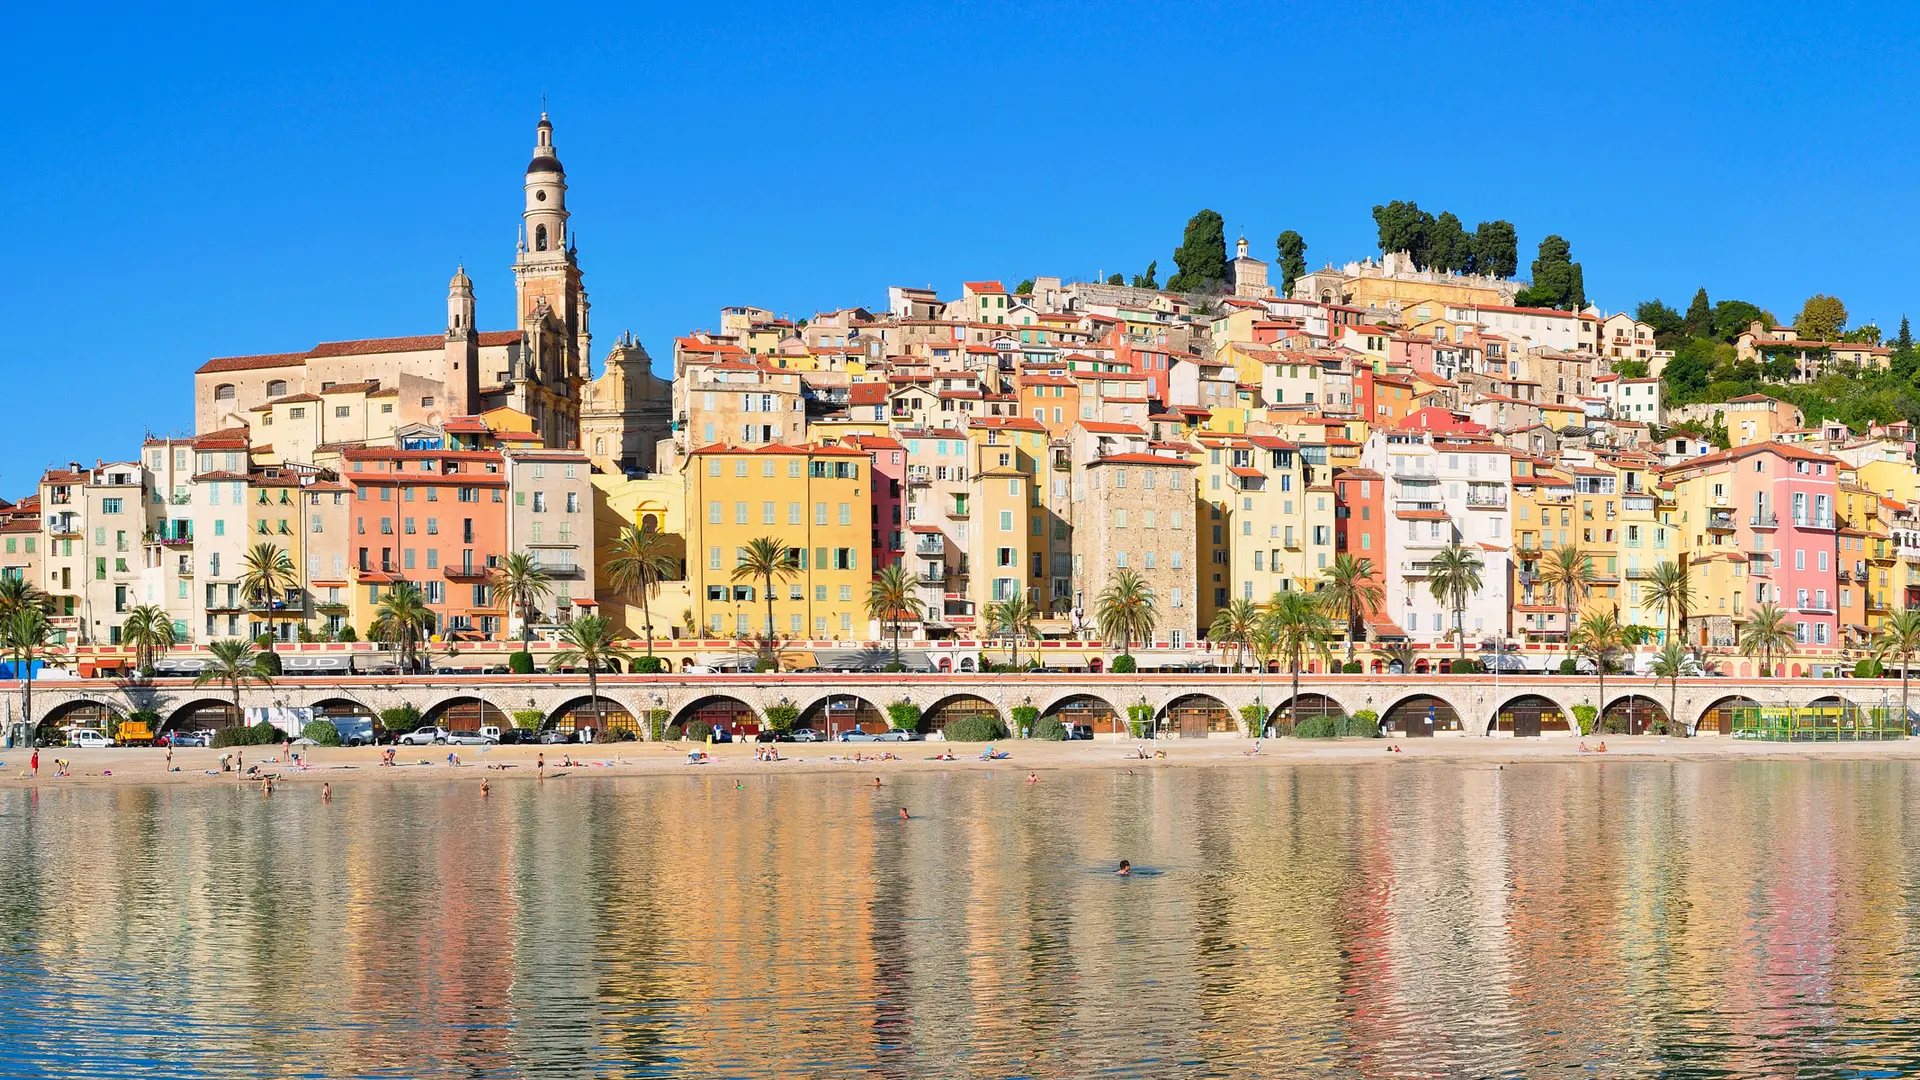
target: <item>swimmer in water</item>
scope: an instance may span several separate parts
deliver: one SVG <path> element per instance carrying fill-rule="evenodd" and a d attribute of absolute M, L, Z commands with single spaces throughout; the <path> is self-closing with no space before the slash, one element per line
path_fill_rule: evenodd
<path fill-rule="evenodd" d="M 903 807 L 899 809 L 899 815 L 902 820 L 909 820 L 910 816 L 906 808 Z"/>
<path fill-rule="evenodd" d="M 1039 782 L 1036 774 L 1031 772 L 1025 782 L 1029 784 L 1036 784 Z"/>
<path fill-rule="evenodd" d="M 332 797 L 330 783 L 323 783 L 322 796 L 323 802 L 330 802 Z"/>
<path fill-rule="evenodd" d="M 882 786 L 882 782 L 879 777 L 875 777 L 872 785 L 876 788 Z"/>
<path fill-rule="evenodd" d="M 1115 873 L 1120 876 L 1130 876 L 1132 871 L 1130 861 L 1123 859 Z"/>
<path fill-rule="evenodd" d="M 489 783 L 484 777 L 480 784 L 480 793 L 483 797 L 488 797 L 490 790 Z"/>

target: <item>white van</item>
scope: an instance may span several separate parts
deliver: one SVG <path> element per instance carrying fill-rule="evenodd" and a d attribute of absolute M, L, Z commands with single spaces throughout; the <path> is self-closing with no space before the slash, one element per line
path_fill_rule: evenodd
<path fill-rule="evenodd" d="M 113 746 L 115 742 L 96 729 L 74 729 L 68 735 L 68 745 L 77 748 L 104 748 Z"/>

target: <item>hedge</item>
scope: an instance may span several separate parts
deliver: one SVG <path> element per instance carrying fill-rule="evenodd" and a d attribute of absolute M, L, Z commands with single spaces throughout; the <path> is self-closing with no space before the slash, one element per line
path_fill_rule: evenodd
<path fill-rule="evenodd" d="M 1579 734 L 1583 736 L 1593 734 L 1595 720 L 1598 715 L 1598 708 L 1589 704 L 1578 704 L 1573 707 L 1573 711 L 1579 730 Z"/>
<path fill-rule="evenodd" d="M 765 711 L 765 719 L 768 727 L 777 733 L 786 733 L 793 728 L 799 717 L 799 711 L 793 703 L 783 701 L 767 707 Z"/>
<path fill-rule="evenodd" d="M 1872 658 L 1866 658 L 1857 662 L 1854 668 L 1853 675 L 1857 678 L 1881 678 L 1884 673 L 1884 668 L 1879 660 Z"/>
<path fill-rule="evenodd" d="M 890 727 L 897 730 L 917 731 L 922 717 L 920 707 L 908 701 L 899 701 L 888 705 L 886 709 Z"/>
<path fill-rule="evenodd" d="M 1031 737 L 1039 717 L 1039 709 L 1030 705 L 1015 706 L 1011 711 L 1014 729 L 1021 733 L 1022 737 Z"/>
<path fill-rule="evenodd" d="M 1137 662 L 1131 654 L 1123 654 L 1113 660 L 1109 670 L 1114 674 L 1133 673 L 1137 672 Z"/>
<path fill-rule="evenodd" d="M 953 742 L 987 742 L 1009 738 L 1007 726 L 996 716 L 982 715 L 969 715 L 956 720 L 946 726 L 945 733 L 947 740 Z"/>
<path fill-rule="evenodd" d="M 1130 735 L 1134 738 L 1148 738 L 1151 733 L 1155 710 L 1153 706 L 1142 703 L 1128 706 L 1127 710 Z"/>
<path fill-rule="evenodd" d="M 1264 705 L 1255 703 L 1242 706 L 1239 712 L 1242 725 L 1246 734 L 1252 737 L 1259 737 L 1265 729 L 1266 713 Z"/>
<path fill-rule="evenodd" d="M 1040 740 L 1061 741 L 1066 740 L 1067 732 L 1064 723 L 1056 716 L 1049 715 L 1041 717 L 1031 726 L 1031 738 Z"/>
<path fill-rule="evenodd" d="M 696 742 L 706 742 L 711 736 L 713 732 L 711 725 L 704 721 L 694 720 L 685 725 L 684 732 L 684 737 L 688 740 Z"/>
<path fill-rule="evenodd" d="M 1479 661 L 1472 659 L 1454 660 L 1450 666 L 1451 674 L 1485 674 L 1485 668 Z"/>
<path fill-rule="evenodd" d="M 1378 714 L 1374 711 L 1362 709 L 1349 716 L 1342 718 L 1342 722 L 1336 725 L 1339 729 L 1338 734 L 1343 737 L 1376 738 L 1381 736 Z"/>
<path fill-rule="evenodd" d="M 411 705 L 400 705 L 383 710 L 378 714 L 383 730 L 401 732 L 408 731 L 420 726 L 421 715 L 418 709 Z"/>
<path fill-rule="evenodd" d="M 311 721 L 304 726 L 302 734 L 304 738 L 323 746 L 336 747 L 340 745 L 340 736 L 336 725 L 329 720 L 320 719 Z"/>
<path fill-rule="evenodd" d="M 256 655 L 255 667 L 263 675 L 271 677 L 283 675 L 283 662 L 277 653 L 270 649 Z"/>
<path fill-rule="evenodd" d="M 1294 725 L 1293 733 L 1296 738 L 1309 739 L 1329 739 L 1337 737 L 1335 717 L 1323 715 L 1317 715 L 1298 720 Z"/>
<path fill-rule="evenodd" d="M 683 739 L 685 734 L 682 726 L 678 725 L 669 725 L 665 728 L 663 733 L 667 741 L 679 741 Z"/>
<path fill-rule="evenodd" d="M 669 737 L 677 739 L 679 734 L 668 736 L 670 715 L 665 709 L 647 710 L 646 717 L 651 741 L 660 741 Z"/>
<path fill-rule="evenodd" d="M 518 675 L 529 675 L 535 673 L 535 665 L 530 654 L 523 651 L 514 651 L 509 658 L 509 666 L 512 673 Z"/>
<path fill-rule="evenodd" d="M 667 672 L 667 662 L 662 658 L 655 656 L 642 656 L 635 659 L 632 664 L 632 674 L 660 674 Z"/>
<path fill-rule="evenodd" d="M 1362 663 L 1358 661 L 1350 661 L 1345 664 L 1343 669 L 1344 673 L 1353 674 L 1363 673 L 1364 667 Z"/>

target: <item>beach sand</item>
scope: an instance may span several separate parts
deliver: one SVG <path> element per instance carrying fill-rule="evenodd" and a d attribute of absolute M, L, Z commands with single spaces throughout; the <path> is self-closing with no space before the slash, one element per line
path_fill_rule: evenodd
<path fill-rule="evenodd" d="M 1522 739 L 1449 737 L 1419 739 L 1263 740 L 1257 757 L 1251 741 L 1239 738 L 1139 741 L 1101 737 L 1095 741 L 1055 742 L 1009 740 L 995 744 L 1012 757 L 991 762 L 978 760 L 984 744 L 934 742 L 777 745 L 784 761 L 756 762 L 753 744 L 611 743 L 580 746 L 399 747 L 397 767 L 380 766 L 381 749 L 307 747 L 304 770 L 282 760 L 280 745 L 222 749 L 175 749 L 173 773 L 166 772 L 163 748 L 42 749 L 38 780 L 26 777 L 31 751 L 0 751 L 0 787 L 43 785 L 236 784 L 240 776 L 219 772 L 221 755 L 236 753 L 288 784 L 351 784 L 486 778 L 497 783 L 534 782 L 536 755 L 544 751 L 549 775 L 617 777 L 702 772 L 744 776 L 836 772 L 869 777 L 909 771 L 980 770 L 1027 774 L 1089 769 L 1240 768 L 1368 764 L 1390 768 L 1442 763 L 1489 767 L 1517 763 L 1564 761 L 1598 765 L 1613 760 L 1709 760 L 1920 759 L 1920 739 L 1875 743 L 1767 743 L 1719 737 L 1676 739 L 1657 736 Z M 705 748 L 712 760 L 702 765 L 687 764 L 688 751 Z M 69 760 L 71 776 L 55 777 L 55 758 Z M 1167 756 L 1142 760 L 1134 754 L 1138 745 Z M 1580 743 L 1606 746 L 1606 753 L 1580 753 Z M 927 760 L 941 752 L 952 752 L 955 761 Z M 448 751 L 458 754 L 460 765 L 449 764 Z M 898 760 L 873 760 L 890 751 Z"/>

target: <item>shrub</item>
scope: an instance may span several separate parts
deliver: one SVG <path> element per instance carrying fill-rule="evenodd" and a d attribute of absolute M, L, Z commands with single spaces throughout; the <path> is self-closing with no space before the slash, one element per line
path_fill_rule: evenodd
<path fill-rule="evenodd" d="M 271 650 L 275 639 L 271 634 L 263 632 L 254 638 L 254 643 L 256 647 L 262 650 Z"/>
<path fill-rule="evenodd" d="M 283 674 L 283 663 L 277 652 L 269 650 L 256 655 L 256 668 L 261 674 L 271 677 Z"/>
<path fill-rule="evenodd" d="M 1565 658 L 1560 663 L 1558 667 L 1558 673 L 1562 675 L 1573 675 L 1577 674 L 1577 664 L 1575 659 L 1571 658 Z"/>
<path fill-rule="evenodd" d="M 900 673 L 905 671 L 904 665 L 898 662 L 889 661 L 881 670 L 886 673 Z"/>
<path fill-rule="evenodd" d="M 1606 734 L 1622 735 L 1631 733 L 1629 719 L 1625 714 L 1614 713 L 1606 716 L 1602 719 L 1601 730 Z"/>
<path fill-rule="evenodd" d="M 1456 660 L 1451 664 L 1450 671 L 1454 674 L 1485 674 L 1485 668 L 1479 661 L 1471 659 Z"/>
<path fill-rule="evenodd" d="M 1350 716 L 1343 718 L 1343 722 L 1337 725 L 1339 735 L 1343 737 L 1376 738 L 1381 736 L 1378 713 L 1373 710 L 1364 709 L 1355 712 Z"/>
<path fill-rule="evenodd" d="M 1857 678 L 1881 678 L 1884 673 L 1884 668 L 1879 660 L 1872 658 L 1866 658 L 1857 662 L 1854 668 L 1853 675 Z"/>
<path fill-rule="evenodd" d="M 799 718 L 799 710 L 790 702 L 782 701 L 768 707 L 765 711 L 765 720 L 768 727 L 778 733 L 790 732 Z"/>
<path fill-rule="evenodd" d="M 1305 739 L 1331 739 L 1337 736 L 1335 717 L 1323 715 L 1317 715 L 1298 720 L 1293 726 L 1293 737 Z"/>
<path fill-rule="evenodd" d="M 538 709 L 514 709 L 510 714 L 514 727 L 538 730 L 545 721 L 545 714 Z"/>
<path fill-rule="evenodd" d="M 668 736 L 670 715 L 665 709 L 653 709 L 646 712 L 645 720 L 651 741 L 660 741 Z M 671 736 L 677 739 L 678 734 Z"/>
<path fill-rule="evenodd" d="M 535 673 L 535 665 L 531 656 L 523 651 L 515 651 L 509 655 L 509 666 L 512 673 L 518 675 L 529 675 Z"/>
<path fill-rule="evenodd" d="M 1343 669 L 1344 673 L 1351 674 L 1359 674 L 1364 672 L 1364 665 L 1358 661 L 1350 661 L 1345 664 Z"/>
<path fill-rule="evenodd" d="M 1155 712 L 1154 706 L 1143 703 L 1127 706 L 1128 722 L 1130 735 L 1135 738 L 1147 738 L 1151 734 Z"/>
<path fill-rule="evenodd" d="M 1118 674 L 1135 673 L 1137 669 L 1137 662 L 1131 654 L 1123 654 L 1113 660 L 1109 669 L 1111 673 Z"/>
<path fill-rule="evenodd" d="M 687 740 L 698 742 L 705 742 L 712 736 L 712 727 L 706 721 L 694 720 L 685 725 L 684 736 Z"/>
<path fill-rule="evenodd" d="M 611 727 L 607 735 L 611 742 L 626 742 L 637 741 L 638 733 L 634 728 L 627 726 Z"/>
<path fill-rule="evenodd" d="M 1030 728 L 1030 737 L 1037 740 L 1058 741 L 1065 741 L 1067 733 L 1065 725 L 1058 717 L 1049 715 L 1038 718 Z"/>
<path fill-rule="evenodd" d="M 252 745 L 250 729 L 238 725 L 219 728 L 214 731 L 210 745 L 215 748 L 225 748 Z"/>
<path fill-rule="evenodd" d="M 1578 733 L 1583 736 L 1592 734 L 1594 730 L 1594 723 L 1599 711 L 1595 706 L 1587 704 L 1576 704 L 1573 708 L 1575 722 L 1578 727 Z"/>
<path fill-rule="evenodd" d="M 755 673 L 769 673 L 774 671 L 774 662 L 764 657 L 760 657 L 755 660 Z"/>
<path fill-rule="evenodd" d="M 1258 737 L 1264 732 L 1266 716 L 1264 706 L 1256 703 L 1243 706 L 1239 711 L 1243 728 L 1246 734 L 1251 737 Z"/>
<path fill-rule="evenodd" d="M 640 656 L 633 661 L 632 670 L 633 674 L 661 674 L 667 672 L 667 662 L 663 658 L 654 656 Z"/>
<path fill-rule="evenodd" d="M 1024 738 L 1031 738 L 1039 716 L 1039 710 L 1035 707 L 1028 705 L 1015 706 L 1011 711 L 1013 722 L 1013 728 Z"/>
<path fill-rule="evenodd" d="M 266 721 L 262 721 L 249 728 L 249 741 L 254 745 L 270 745 L 280 742 L 287 737 L 281 730 L 271 723 Z"/>
<path fill-rule="evenodd" d="M 888 705 L 886 710 L 890 726 L 894 729 L 908 731 L 917 731 L 921 721 L 921 711 L 918 706 L 908 701 L 899 701 Z"/>
<path fill-rule="evenodd" d="M 681 741 L 684 737 L 684 729 L 678 724 L 668 726 L 664 729 L 663 733 L 667 741 Z"/>
<path fill-rule="evenodd" d="M 354 628 L 350 625 L 343 625 L 336 636 L 336 640 L 343 643 L 352 643 L 358 641 L 358 636 Z"/>
<path fill-rule="evenodd" d="M 320 719 L 306 723 L 302 733 L 303 737 L 321 746 L 335 747 L 340 745 L 340 736 L 336 726 L 330 720 Z"/>
<path fill-rule="evenodd" d="M 383 730 L 399 732 L 408 731 L 420 726 L 421 715 L 418 709 L 410 705 L 400 705 L 383 710 L 378 714 Z"/>
<path fill-rule="evenodd" d="M 946 738 L 950 741 L 961 742 L 988 742 L 1010 737 L 1006 725 L 996 716 L 980 714 L 962 717 L 947 725 L 945 729 Z"/>

